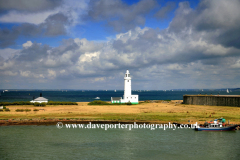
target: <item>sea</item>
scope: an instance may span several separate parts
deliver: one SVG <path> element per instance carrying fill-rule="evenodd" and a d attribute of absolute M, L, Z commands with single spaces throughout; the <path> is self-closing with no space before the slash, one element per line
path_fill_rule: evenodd
<path fill-rule="evenodd" d="M 170 129 L 165 130 L 161 129 L 152 130 L 148 129 L 110 129 L 106 130 L 102 129 L 72 129 L 65 128 L 59 129 L 53 125 L 51 126 L 0 126 L 0 159 L 7 160 L 11 160 L 15 159 L 20 160 L 26 159 L 33 160 L 54 160 L 77 159 L 86 160 L 90 159 L 99 160 L 144 160 L 148 159 L 159 160 L 170 160 L 174 159 L 181 160 L 223 160 L 227 159 L 232 160 L 239 160 L 240 154 L 240 131 L 211 132 L 197 131 L 190 129 L 178 129 L 174 130 Z"/>
<path fill-rule="evenodd" d="M 1 95 L 0 98 L 0 102 L 4 102 L 27 101 L 31 101 L 31 100 L 40 96 L 40 93 L 42 93 L 42 96 L 46 98 L 50 101 L 60 101 L 83 102 L 90 102 L 96 100 L 98 96 L 100 99 L 98 100 L 107 101 L 111 101 L 111 97 L 123 97 L 125 91 L 121 90 L 108 90 L 53 90 L 7 90 L 9 91 L 0 90 Z M 139 95 L 139 101 L 152 100 L 183 100 L 183 95 L 191 95 L 204 94 L 211 95 L 209 94 L 218 95 L 240 95 L 240 91 L 231 91 L 228 93 L 224 90 L 176 90 L 178 91 L 170 90 L 162 91 L 164 90 L 159 91 L 155 90 L 133 90 L 132 93 L 134 95 Z"/>
<path fill-rule="evenodd" d="M 7 160 L 17 159 L 21 160 L 25 159 L 38 160 L 42 159 L 49 160 L 74 159 L 89 160 L 87 159 L 100 160 L 143 160 L 150 159 L 157 160 L 161 159 L 166 160 L 178 159 L 179 160 L 194 159 L 199 160 L 208 159 L 219 160 L 224 159 L 239 160 L 240 154 L 240 131 L 214 132 L 195 131 L 191 129 L 168 129 L 164 130 L 159 128 L 154 130 L 146 129 L 110 129 L 106 130 L 99 128 L 93 129 L 73 128 L 69 129 L 65 128 L 60 129 L 53 125 L 48 126 L 40 125 L 32 125 L 28 126 L 0 126 L 0 159 Z M 110 101 L 111 97 L 119 97 L 123 96 L 124 92 L 119 90 L 116 91 L 112 90 L 97 91 L 85 90 L 62 90 L 58 91 L 34 90 L 9 90 L 1 93 L 0 101 L 8 102 L 21 101 L 30 101 L 33 97 L 37 98 L 40 93 L 46 98 L 52 101 L 62 101 L 85 102 L 93 101 L 97 97 L 104 101 Z M 141 90 L 132 92 L 132 94 L 139 94 L 139 101 L 150 100 L 182 100 L 184 94 L 200 94 L 239 95 L 240 91 L 231 91 L 227 94 L 226 91 L 204 91 L 200 90 L 190 91 L 183 90 L 177 91 L 154 91 Z"/>

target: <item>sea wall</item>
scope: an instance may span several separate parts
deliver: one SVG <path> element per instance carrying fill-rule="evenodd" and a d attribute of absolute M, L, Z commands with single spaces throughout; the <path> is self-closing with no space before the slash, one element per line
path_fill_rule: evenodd
<path fill-rule="evenodd" d="M 184 95 L 183 98 L 183 103 L 185 104 L 202 105 L 220 106 L 233 106 L 240 107 L 240 96 L 236 95 Z"/>

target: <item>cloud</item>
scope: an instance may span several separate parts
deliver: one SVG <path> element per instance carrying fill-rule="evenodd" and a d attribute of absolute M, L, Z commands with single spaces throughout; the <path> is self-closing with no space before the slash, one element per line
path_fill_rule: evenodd
<path fill-rule="evenodd" d="M 238 8 L 240 7 L 240 2 L 237 0 L 228 1 L 220 0 L 202 0 L 198 6 L 195 10 L 191 9 L 188 2 L 183 2 L 179 3 L 179 7 L 176 12 L 175 16 L 169 27 L 169 30 L 177 33 L 181 32 L 185 30 L 192 30 L 196 35 L 197 38 L 199 35 L 209 42 L 214 42 L 214 43 L 223 45 L 227 47 L 233 47 L 240 48 L 240 44 L 238 42 L 240 38 L 240 32 L 239 27 L 240 23 L 239 19 L 240 11 Z"/>
<path fill-rule="evenodd" d="M 40 0 L 42 1 L 36 0 L 30 0 L 32 1 L 24 0 L 20 0 L 16 1 L 14 0 L 10 0 L 4 1 L 6 0 L 0 0 L 0 12 L 6 11 L 9 10 L 14 10 L 28 12 L 37 12 L 46 10 L 50 10 L 55 8 L 59 6 L 60 6 L 63 1 L 61 0 Z"/>
<path fill-rule="evenodd" d="M 97 21 L 107 21 L 107 25 L 114 28 L 114 30 L 120 32 L 120 31 L 124 31 L 135 28 L 135 27 L 141 25 L 142 27 L 145 23 L 145 18 L 144 16 L 149 13 L 152 9 L 156 7 L 157 3 L 153 0 L 142 0 L 137 3 L 138 4 L 130 5 L 130 6 L 126 4 L 119 0 L 113 0 L 115 1 L 109 0 L 102 0 L 96 1 L 92 0 L 91 2 L 90 0 L 89 11 L 87 17 Z"/>
<path fill-rule="evenodd" d="M 24 48 L 28 48 L 32 46 L 33 43 L 30 41 L 28 41 L 22 45 Z"/>
<path fill-rule="evenodd" d="M 28 37 L 45 36 L 56 36 L 63 35 L 67 34 L 66 27 L 68 25 L 71 23 L 68 18 L 67 16 L 66 16 L 62 13 L 56 13 L 58 14 L 51 15 L 42 23 L 38 25 L 28 23 L 24 23 L 18 26 L 15 26 L 10 29 L 1 29 L 0 27 L 0 47 L 7 47 L 11 45 L 15 44 L 15 40 L 21 35 Z"/>
<path fill-rule="evenodd" d="M 155 17 L 159 19 L 163 19 L 167 18 L 169 13 L 172 11 L 173 11 L 173 10 L 175 7 L 176 6 L 174 2 L 167 2 L 166 6 L 162 7 L 156 14 L 155 12 Z"/>
<path fill-rule="evenodd" d="M 190 8 L 188 2 L 180 3 L 173 19 L 168 28 L 163 30 L 146 27 L 142 28 L 136 27 L 125 32 L 121 32 L 111 39 L 106 42 L 101 42 L 91 41 L 84 38 L 66 39 L 57 47 L 27 42 L 22 49 L 12 56 L 0 59 L 0 75 L 6 80 L 10 81 L 14 76 L 18 76 L 19 82 L 26 83 L 34 83 L 38 84 L 35 80 L 44 80 L 39 87 L 58 88 L 63 88 L 61 84 L 64 84 L 64 88 L 80 89 L 94 89 L 98 88 L 117 89 L 122 89 L 124 72 L 129 69 L 133 77 L 133 88 L 138 89 L 159 89 L 182 88 L 213 88 L 236 87 L 240 84 L 239 80 L 240 76 L 239 72 L 240 50 L 235 39 L 240 35 L 236 30 L 237 18 L 240 14 L 230 17 L 232 13 L 238 5 L 238 1 L 233 1 L 235 6 L 229 5 L 224 1 L 216 1 L 202 1 L 196 9 Z M 126 18 L 123 13 L 128 7 L 137 13 L 141 9 L 136 9 L 140 2 L 135 5 L 128 6 L 120 1 L 111 1 L 108 6 L 105 1 L 93 1 L 91 5 L 99 9 L 90 14 L 96 20 L 101 20 L 105 19 L 110 22 L 112 13 L 116 14 L 121 22 L 124 22 Z M 71 23 L 69 19 L 60 14 L 49 18 L 50 22 L 46 21 L 45 23 L 56 23 L 67 20 Z M 215 13 L 215 9 L 224 5 L 227 6 L 217 16 Z M 119 10 L 114 11 L 105 9 L 118 6 Z M 225 34 L 235 29 L 235 36 Z M 29 26 L 29 34 L 34 35 L 34 30 Z M 147 13 L 148 9 L 135 15 L 138 16 Z M 220 39 L 224 34 L 226 41 Z M 122 27 L 129 28 L 123 23 Z M 47 24 L 45 24 L 45 31 L 47 31 Z M 220 17 L 229 17 L 227 20 Z M 224 43 L 228 41 L 233 43 Z M 62 31 L 60 26 L 59 31 Z M 218 2 L 219 4 L 213 5 Z"/>

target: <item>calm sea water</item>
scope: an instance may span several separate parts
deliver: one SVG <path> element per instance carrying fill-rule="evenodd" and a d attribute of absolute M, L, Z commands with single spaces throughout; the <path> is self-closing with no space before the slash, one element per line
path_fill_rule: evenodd
<path fill-rule="evenodd" d="M 110 129 L 106 131 L 102 129 L 57 129 L 56 126 L 2 126 L 0 129 L 0 159 L 72 159 L 125 159 L 178 159 L 226 159 L 237 160 L 240 156 L 240 131 L 222 132 L 199 132 L 189 129 L 165 130 L 159 129 L 155 130 L 143 129 L 134 129 L 130 131 L 127 129 Z"/>
<path fill-rule="evenodd" d="M 40 91 L 15 91 L 1 92 L 0 102 L 2 101 L 6 102 L 23 101 L 29 101 L 33 99 L 33 95 L 35 98 L 39 97 L 40 93 L 42 93 L 44 98 L 45 97 L 50 101 L 63 101 L 82 102 L 87 102 L 95 100 L 96 97 L 100 97 L 100 100 L 106 101 L 110 101 L 112 96 L 113 97 L 123 97 L 124 91 L 120 91 L 120 90 L 115 92 L 113 91 L 59 91 L 42 91 L 38 90 Z M 183 99 L 183 95 L 187 94 L 191 94 L 195 95 L 200 93 L 202 94 L 206 94 L 210 95 L 211 93 L 217 95 L 218 93 L 221 95 L 240 95 L 240 91 L 235 91 L 228 93 L 225 92 L 227 91 L 140 91 L 142 92 L 136 91 L 132 91 L 132 94 L 136 94 L 139 95 L 139 99 L 140 101 L 149 100 L 181 100 Z"/>

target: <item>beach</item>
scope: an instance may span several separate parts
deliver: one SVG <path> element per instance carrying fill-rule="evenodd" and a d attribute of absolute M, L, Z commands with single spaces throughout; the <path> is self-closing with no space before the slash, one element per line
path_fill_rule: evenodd
<path fill-rule="evenodd" d="M 186 124 L 190 123 L 192 124 L 196 123 L 202 124 L 206 121 L 209 121 L 214 119 L 223 117 L 227 120 L 230 120 L 230 123 L 236 124 L 240 124 L 240 107 L 218 106 L 196 105 L 190 105 L 182 104 L 182 100 L 162 101 L 157 100 L 155 101 L 146 101 L 136 105 L 88 105 L 88 102 L 78 102 L 77 101 L 78 105 L 48 105 L 44 107 L 38 107 L 26 105 L 8 106 L 6 107 L 10 109 L 10 112 L 0 112 L 0 125 L 35 125 L 56 124 L 57 121 L 86 123 L 94 121 L 101 123 L 116 123 L 120 122 L 125 123 L 131 123 L 135 122 L 142 123 L 166 123 L 170 122 L 173 123 Z M 30 109 L 31 111 L 27 112 L 16 112 L 17 109 Z M 40 111 L 33 111 L 34 109 L 38 109 Z"/>

